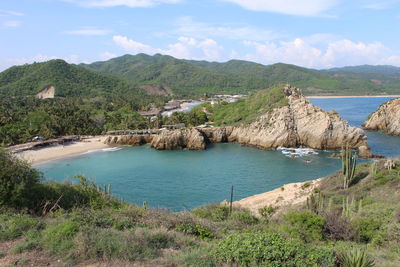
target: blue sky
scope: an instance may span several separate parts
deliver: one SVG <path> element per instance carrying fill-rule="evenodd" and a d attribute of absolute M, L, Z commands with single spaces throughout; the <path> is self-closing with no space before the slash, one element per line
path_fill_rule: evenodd
<path fill-rule="evenodd" d="M 157 0 L 0 0 L 0 70 L 16 65 L 58 58 L 64 59 L 71 63 L 91 62 L 108 59 L 119 55 L 141 53 L 152 54 L 159 53 L 181 58 L 224 62 L 230 59 L 242 59 L 267 64 L 282 62 L 318 69 L 350 65 L 371 64 L 388 64 L 400 66 L 400 0 L 346 0 Z"/>

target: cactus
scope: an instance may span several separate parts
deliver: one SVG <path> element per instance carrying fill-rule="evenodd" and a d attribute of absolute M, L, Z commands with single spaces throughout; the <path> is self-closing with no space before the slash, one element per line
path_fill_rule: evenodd
<path fill-rule="evenodd" d="M 316 213 L 317 215 L 324 207 L 324 201 L 325 197 L 320 191 L 319 193 L 315 193 L 308 197 L 307 200 L 306 204 L 308 209 L 312 212 Z"/>
<path fill-rule="evenodd" d="M 376 176 L 377 170 L 377 164 L 375 161 L 371 163 L 370 168 L 370 174 L 374 176 L 375 174 Z"/>
<path fill-rule="evenodd" d="M 362 200 L 359 200 L 358 205 L 357 207 L 357 205 L 353 195 L 353 197 L 351 199 L 351 201 L 349 201 L 349 196 L 346 196 L 346 198 L 343 198 L 342 211 L 342 216 L 349 217 L 353 213 L 360 213 L 362 210 Z"/>
<path fill-rule="evenodd" d="M 344 184 L 343 188 L 347 190 L 349 186 L 354 178 L 356 165 L 356 156 L 352 152 L 348 145 L 346 145 L 346 147 L 342 149 L 342 164 L 343 180 Z"/>

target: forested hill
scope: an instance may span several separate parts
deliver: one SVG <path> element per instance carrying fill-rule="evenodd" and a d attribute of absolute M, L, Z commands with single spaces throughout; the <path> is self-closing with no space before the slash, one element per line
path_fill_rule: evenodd
<path fill-rule="evenodd" d="M 287 82 L 304 89 L 304 94 L 347 95 L 388 94 L 400 92 L 400 81 L 388 75 L 380 73 L 365 74 L 361 75 L 349 72 L 345 74 L 341 71 L 322 71 L 304 68 L 298 66 L 280 63 L 266 66 L 261 64 L 239 60 L 233 60 L 223 63 L 177 59 L 172 57 L 158 54 L 151 56 L 143 54 L 136 55 L 126 55 L 106 61 L 82 65 L 89 69 L 118 76 L 133 85 L 160 85 L 171 88 L 174 93 L 180 95 L 199 95 L 205 93 L 243 93 L 262 88 L 267 88 L 278 83 Z M 380 78 L 377 82 L 376 78 Z"/>
<path fill-rule="evenodd" d="M 42 63 L 35 63 L 12 67 L 0 73 L 0 95 L 7 96 L 27 96 L 34 95 L 43 89 L 48 86 L 54 86 L 56 89 L 56 96 L 93 96 L 117 91 L 136 90 L 120 79 L 107 74 L 103 74 L 89 70 L 80 66 L 69 64 L 63 60 L 57 59 Z"/>
<path fill-rule="evenodd" d="M 267 88 L 279 83 L 289 83 L 301 88 L 306 95 L 357 95 L 380 94 L 400 94 L 400 69 L 392 66 L 367 66 L 349 67 L 326 70 L 315 70 L 287 64 L 279 63 L 268 66 L 252 62 L 237 60 L 233 60 L 223 63 L 175 59 L 174 57 L 157 54 L 153 56 L 139 54 L 137 55 L 126 55 L 105 61 L 78 65 L 69 64 L 62 60 L 52 60 L 47 62 L 22 65 L 12 67 L 0 73 L 0 96 L 19 96 L 34 95 L 48 86 L 54 86 L 56 90 L 56 96 L 93 96 L 107 94 L 143 93 L 139 88 L 147 89 L 150 93 L 158 93 L 162 94 L 172 92 L 179 97 L 183 96 L 196 97 L 204 94 L 237 93 L 248 93 L 255 90 Z"/>
<path fill-rule="evenodd" d="M 335 68 L 329 69 L 326 71 L 343 72 L 366 73 L 371 73 L 387 75 L 396 76 L 400 77 L 400 67 L 397 67 L 389 65 L 360 65 L 358 66 L 350 66 L 339 68 Z"/>

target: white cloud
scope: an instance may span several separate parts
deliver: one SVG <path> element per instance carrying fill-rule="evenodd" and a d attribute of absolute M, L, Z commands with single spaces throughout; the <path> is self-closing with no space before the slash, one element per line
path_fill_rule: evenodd
<path fill-rule="evenodd" d="M 109 31 L 104 29 L 88 28 L 81 28 L 83 29 L 75 30 L 65 31 L 66 34 L 75 35 L 79 35 L 96 36 L 105 35 L 109 33 Z"/>
<path fill-rule="evenodd" d="M 375 65 L 384 64 L 388 64 L 400 66 L 400 56 L 399 56 L 379 42 L 363 43 L 365 42 L 356 42 L 328 34 L 317 34 L 300 38 L 295 38 L 288 41 L 271 41 L 261 42 L 248 40 L 241 43 L 245 46 L 239 49 L 230 50 L 223 47 L 214 40 L 209 38 L 200 39 L 191 37 L 179 37 L 177 41 L 166 46 L 166 48 L 158 48 L 130 39 L 125 36 L 113 36 L 114 42 L 126 52 L 133 54 L 144 53 L 152 55 L 158 53 L 173 56 L 177 58 L 214 61 L 225 61 L 231 59 L 242 59 L 256 62 L 264 64 L 272 64 L 280 62 L 312 68 L 327 68 L 353 65 L 370 64 Z"/>
<path fill-rule="evenodd" d="M 218 61 L 224 59 L 223 54 L 224 50 L 215 40 L 208 38 L 200 40 L 190 37 L 179 37 L 177 43 L 169 44 L 167 49 L 155 48 L 146 44 L 130 39 L 125 36 L 113 36 L 113 41 L 124 50 L 132 54 L 143 53 L 152 55 L 157 53 L 169 55 L 179 58 L 192 59 L 203 60 Z"/>
<path fill-rule="evenodd" d="M 0 23 L 0 28 L 13 28 L 18 27 L 22 25 L 22 21 L 10 20 L 6 20 L 8 21 L 4 21 Z"/>
<path fill-rule="evenodd" d="M 6 10 L 0 9 L 0 17 L 9 16 L 21 16 L 25 15 L 23 13 L 9 10 Z"/>
<path fill-rule="evenodd" d="M 152 7 L 161 4 L 173 4 L 181 2 L 183 0 L 63 0 L 63 1 L 72 3 L 85 7 L 106 7 L 125 6 L 133 8 L 140 7 Z"/>
<path fill-rule="evenodd" d="M 222 0 L 224 1 L 231 2 L 237 4 L 246 9 L 256 11 L 263 11 L 279 13 L 291 15 L 310 16 L 316 16 L 321 15 L 336 5 L 340 0 L 281 0 L 280 1 L 274 0 Z"/>
<path fill-rule="evenodd" d="M 117 57 L 117 55 L 113 53 L 106 51 L 107 52 L 102 53 L 99 55 L 101 60 L 104 60 L 105 61 L 110 59 L 113 58 Z"/>
<path fill-rule="evenodd" d="M 379 10 L 383 10 L 391 8 L 397 4 L 399 4 L 400 2 L 399 0 L 391 0 L 387 1 L 381 0 L 383 1 L 375 2 L 377 1 L 370 2 L 364 5 L 363 7 L 369 9 Z"/>
<path fill-rule="evenodd" d="M 113 39 L 114 43 L 115 43 L 126 51 L 133 54 L 141 53 L 152 54 L 158 53 L 162 53 L 162 49 L 156 49 L 148 45 L 129 39 L 125 36 L 115 35 L 117 36 L 113 36 Z"/>
<path fill-rule="evenodd" d="M 283 36 L 281 35 L 269 30 L 260 29 L 260 28 L 244 24 L 213 24 L 193 21 L 192 17 L 182 17 L 178 19 L 176 24 L 178 28 L 174 31 L 177 33 L 186 36 L 190 36 L 198 38 L 206 38 L 212 36 L 222 37 L 224 38 L 238 40 L 252 40 L 259 41 L 272 40 Z"/>
<path fill-rule="evenodd" d="M 400 57 L 393 54 L 391 50 L 385 47 L 382 43 L 376 42 L 368 43 L 358 42 L 354 42 L 350 40 L 343 39 L 334 41 L 326 44 L 323 48 L 318 48 L 311 43 L 307 42 L 307 38 L 297 38 L 291 41 L 275 43 L 269 42 L 262 43 L 258 42 L 245 41 L 244 44 L 256 50 L 247 54 L 243 58 L 247 60 L 255 61 L 266 64 L 270 64 L 280 62 L 315 68 L 325 68 L 341 66 L 368 64 L 387 64 L 400 65 Z"/>

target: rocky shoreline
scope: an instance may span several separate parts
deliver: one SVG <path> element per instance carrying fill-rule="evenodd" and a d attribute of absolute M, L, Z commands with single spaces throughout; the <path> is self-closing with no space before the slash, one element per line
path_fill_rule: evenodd
<path fill-rule="evenodd" d="M 371 114 L 367 120 L 363 125 L 363 128 L 367 130 L 382 130 L 385 134 L 392 135 L 400 135 L 400 97 L 389 101 L 381 105 L 376 111 Z"/>
<path fill-rule="evenodd" d="M 274 150 L 279 147 L 305 147 L 323 150 L 339 150 L 346 144 L 351 148 L 359 150 L 360 157 L 368 158 L 373 156 L 369 149 L 366 137 L 363 130 L 355 127 L 349 126 L 347 121 L 341 119 L 338 113 L 334 111 L 327 112 L 309 102 L 302 94 L 299 88 L 287 86 L 283 89 L 289 104 L 261 115 L 252 123 L 248 125 L 215 127 L 209 128 L 188 128 L 176 130 L 165 130 L 159 134 L 107 136 L 105 143 L 112 145 L 139 145 L 148 144 L 155 149 L 162 150 L 184 149 L 197 150 L 206 149 L 207 143 L 235 143 L 252 146 L 264 149 L 270 149 Z"/>

